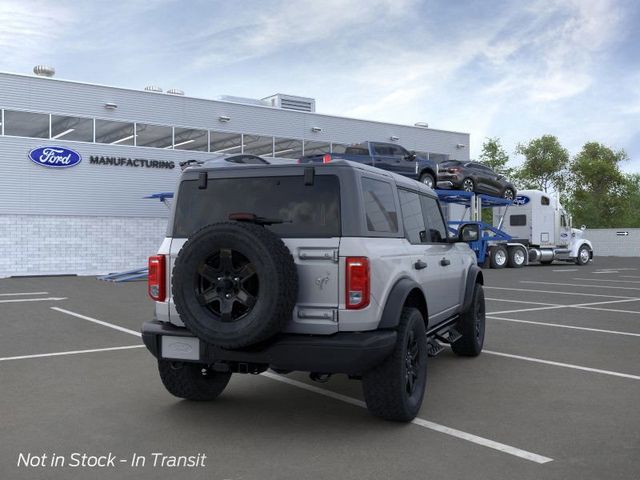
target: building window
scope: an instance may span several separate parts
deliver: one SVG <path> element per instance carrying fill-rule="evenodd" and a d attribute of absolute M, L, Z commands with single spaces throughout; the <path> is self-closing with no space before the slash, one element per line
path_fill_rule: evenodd
<path fill-rule="evenodd" d="M 344 144 L 332 143 L 331 146 L 331 153 L 338 154 L 344 154 L 348 145 Z"/>
<path fill-rule="evenodd" d="M 244 153 L 262 156 L 273 156 L 273 137 L 267 137 L 263 136 L 251 135 L 243 134 L 244 144 Z"/>
<path fill-rule="evenodd" d="M 202 130 L 183 128 L 176 127 L 174 130 L 174 149 L 199 151 L 208 152 L 208 133 L 206 130 Z"/>
<path fill-rule="evenodd" d="M 304 156 L 311 155 L 321 155 L 325 153 L 330 153 L 331 149 L 331 144 L 328 142 L 308 141 L 304 141 Z"/>
<path fill-rule="evenodd" d="M 137 146 L 160 148 L 171 148 L 173 143 L 173 131 L 172 127 L 148 124 L 136 123 L 136 133 L 135 137 Z"/>
<path fill-rule="evenodd" d="M 49 139 L 49 123 L 50 115 L 44 114 L 6 110 L 4 112 L 4 134 L 10 136 L 17 136 Z"/>
<path fill-rule="evenodd" d="M 234 133 L 220 132 L 210 131 L 210 152 L 214 153 L 229 154 L 235 154 L 242 153 L 243 142 L 242 141 L 242 135 Z"/>
<path fill-rule="evenodd" d="M 95 141 L 98 143 L 125 145 L 134 145 L 134 123 L 95 119 Z"/>
<path fill-rule="evenodd" d="M 93 142 L 93 119 L 56 115 L 51 115 L 51 139 L 56 139 L 87 142 Z"/>
<path fill-rule="evenodd" d="M 303 144 L 302 140 L 291 139 L 281 138 L 276 137 L 274 140 L 274 151 L 273 155 L 274 157 L 290 159 L 298 159 L 302 157 L 303 153 Z"/>

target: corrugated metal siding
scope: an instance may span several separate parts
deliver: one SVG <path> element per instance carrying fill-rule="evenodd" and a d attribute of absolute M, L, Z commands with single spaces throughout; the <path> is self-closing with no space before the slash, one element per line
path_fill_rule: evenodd
<path fill-rule="evenodd" d="M 198 152 L 169 151 L 161 149 L 92 144 L 54 140 L 43 140 L 15 137 L 0 137 L 0 177 L 2 181 L 0 192 L 0 202 L 3 214 L 32 214 L 167 217 L 167 209 L 159 200 L 142 199 L 143 196 L 158 192 L 173 191 L 180 172 L 178 162 L 190 158 L 206 158 L 211 155 Z M 71 148 L 82 155 L 82 163 L 70 168 L 58 169 L 42 167 L 28 159 L 28 152 L 33 148 L 50 145 Z M 90 164 L 90 155 L 142 158 L 175 162 L 176 166 L 173 170 L 141 167 L 131 167 Z"/>
<path fill-rule="evenodd" d="M 601 256 L 609 256 L 636 257 L 640 256 L 640 228 L 619 228 L 615 229 L 587 229 L 585 233 L 585 237 L 592 242 L 594 249 L 594 257 Z M 627 232 L 629 235 L 618 235 L 619 231 L 621 233 Z"/>
<path fill-rule="evenodd" d="M 389 137 L 393 135 L 400 137 L 398 143 L 409 149 L 445 154 L 460 160 L 469 160 L 469 134 L 336 117 L 326 115 L 194 98 L 70 82 L 60 80 L 0 73 L 0 107 L 64 114 L 202 128 L 315 140 L 331 140 L 335 142 L 354 143 L 366 140 L 389 141 Z M 119 107 L 112 112 L 103 107 L 106 102 L 116 103 Z M 323 132 L 313 134 L 310 130 L 311 126 L 323 127 Z M 230 116 L 231 120 L 222 124 L 217 118 L 222 115 Z M 465 148 L 457 149 L 456 144 L 465 144 Z"/>

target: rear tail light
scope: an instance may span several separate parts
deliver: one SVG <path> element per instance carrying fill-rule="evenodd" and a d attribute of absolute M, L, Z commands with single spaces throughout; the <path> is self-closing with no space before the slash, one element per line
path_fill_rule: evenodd
<path fill-rule="evenodd" d="M 327 163 L 331 162 L 332 158 L 331 159 L 331 154 L 327 153 L 323 155 L 322 159 L 322 163 Z"/>
<path fill-rule="evenodd" d="M 369 305 L 370 299 L 370 278 L 369 261 L 367 257 L 346 257 L 346 297 L 345 301 L 347 309 L 362 309 Z"/>
<path fill-rule="evenodd" d="M 150 256 L 148 262 L 148 293 L 151 298 L 156 301 L 164 301 L 166 296 L 165 279 L 165 265 L 166 261 L 164 255 Z"/>

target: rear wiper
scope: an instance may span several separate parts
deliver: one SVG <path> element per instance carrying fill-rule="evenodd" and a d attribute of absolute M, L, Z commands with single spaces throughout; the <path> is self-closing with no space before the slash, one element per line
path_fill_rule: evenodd
<path fill-rule="evenodd" d="M 269 225 L 287 223 L 291 223 L 291 220 L 287 220 L 272 218 L 261 217 L 251 213 L 240 212 L 236 212 L 228 215 L 229 220 L 252 223 L 259 225 Z"/>

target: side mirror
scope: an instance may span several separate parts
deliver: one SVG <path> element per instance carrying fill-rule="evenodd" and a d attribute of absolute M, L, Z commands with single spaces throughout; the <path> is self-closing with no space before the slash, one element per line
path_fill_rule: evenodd
<path fill-rule="evenodd" d="M 470 242 L 479 240 L 480 236 L 480 230 L 479 225 L 474 223 L 475 224 L 466 224 L 462 225 L 459 229 L 458 236 L 458 241 L 465 242 Z"/>
<path fill-rule="evenodd" d="M 586 225 L 581 225 L 580 229 L 583 231 L 586 230 L 587 226 L 586 228 Z"/>

